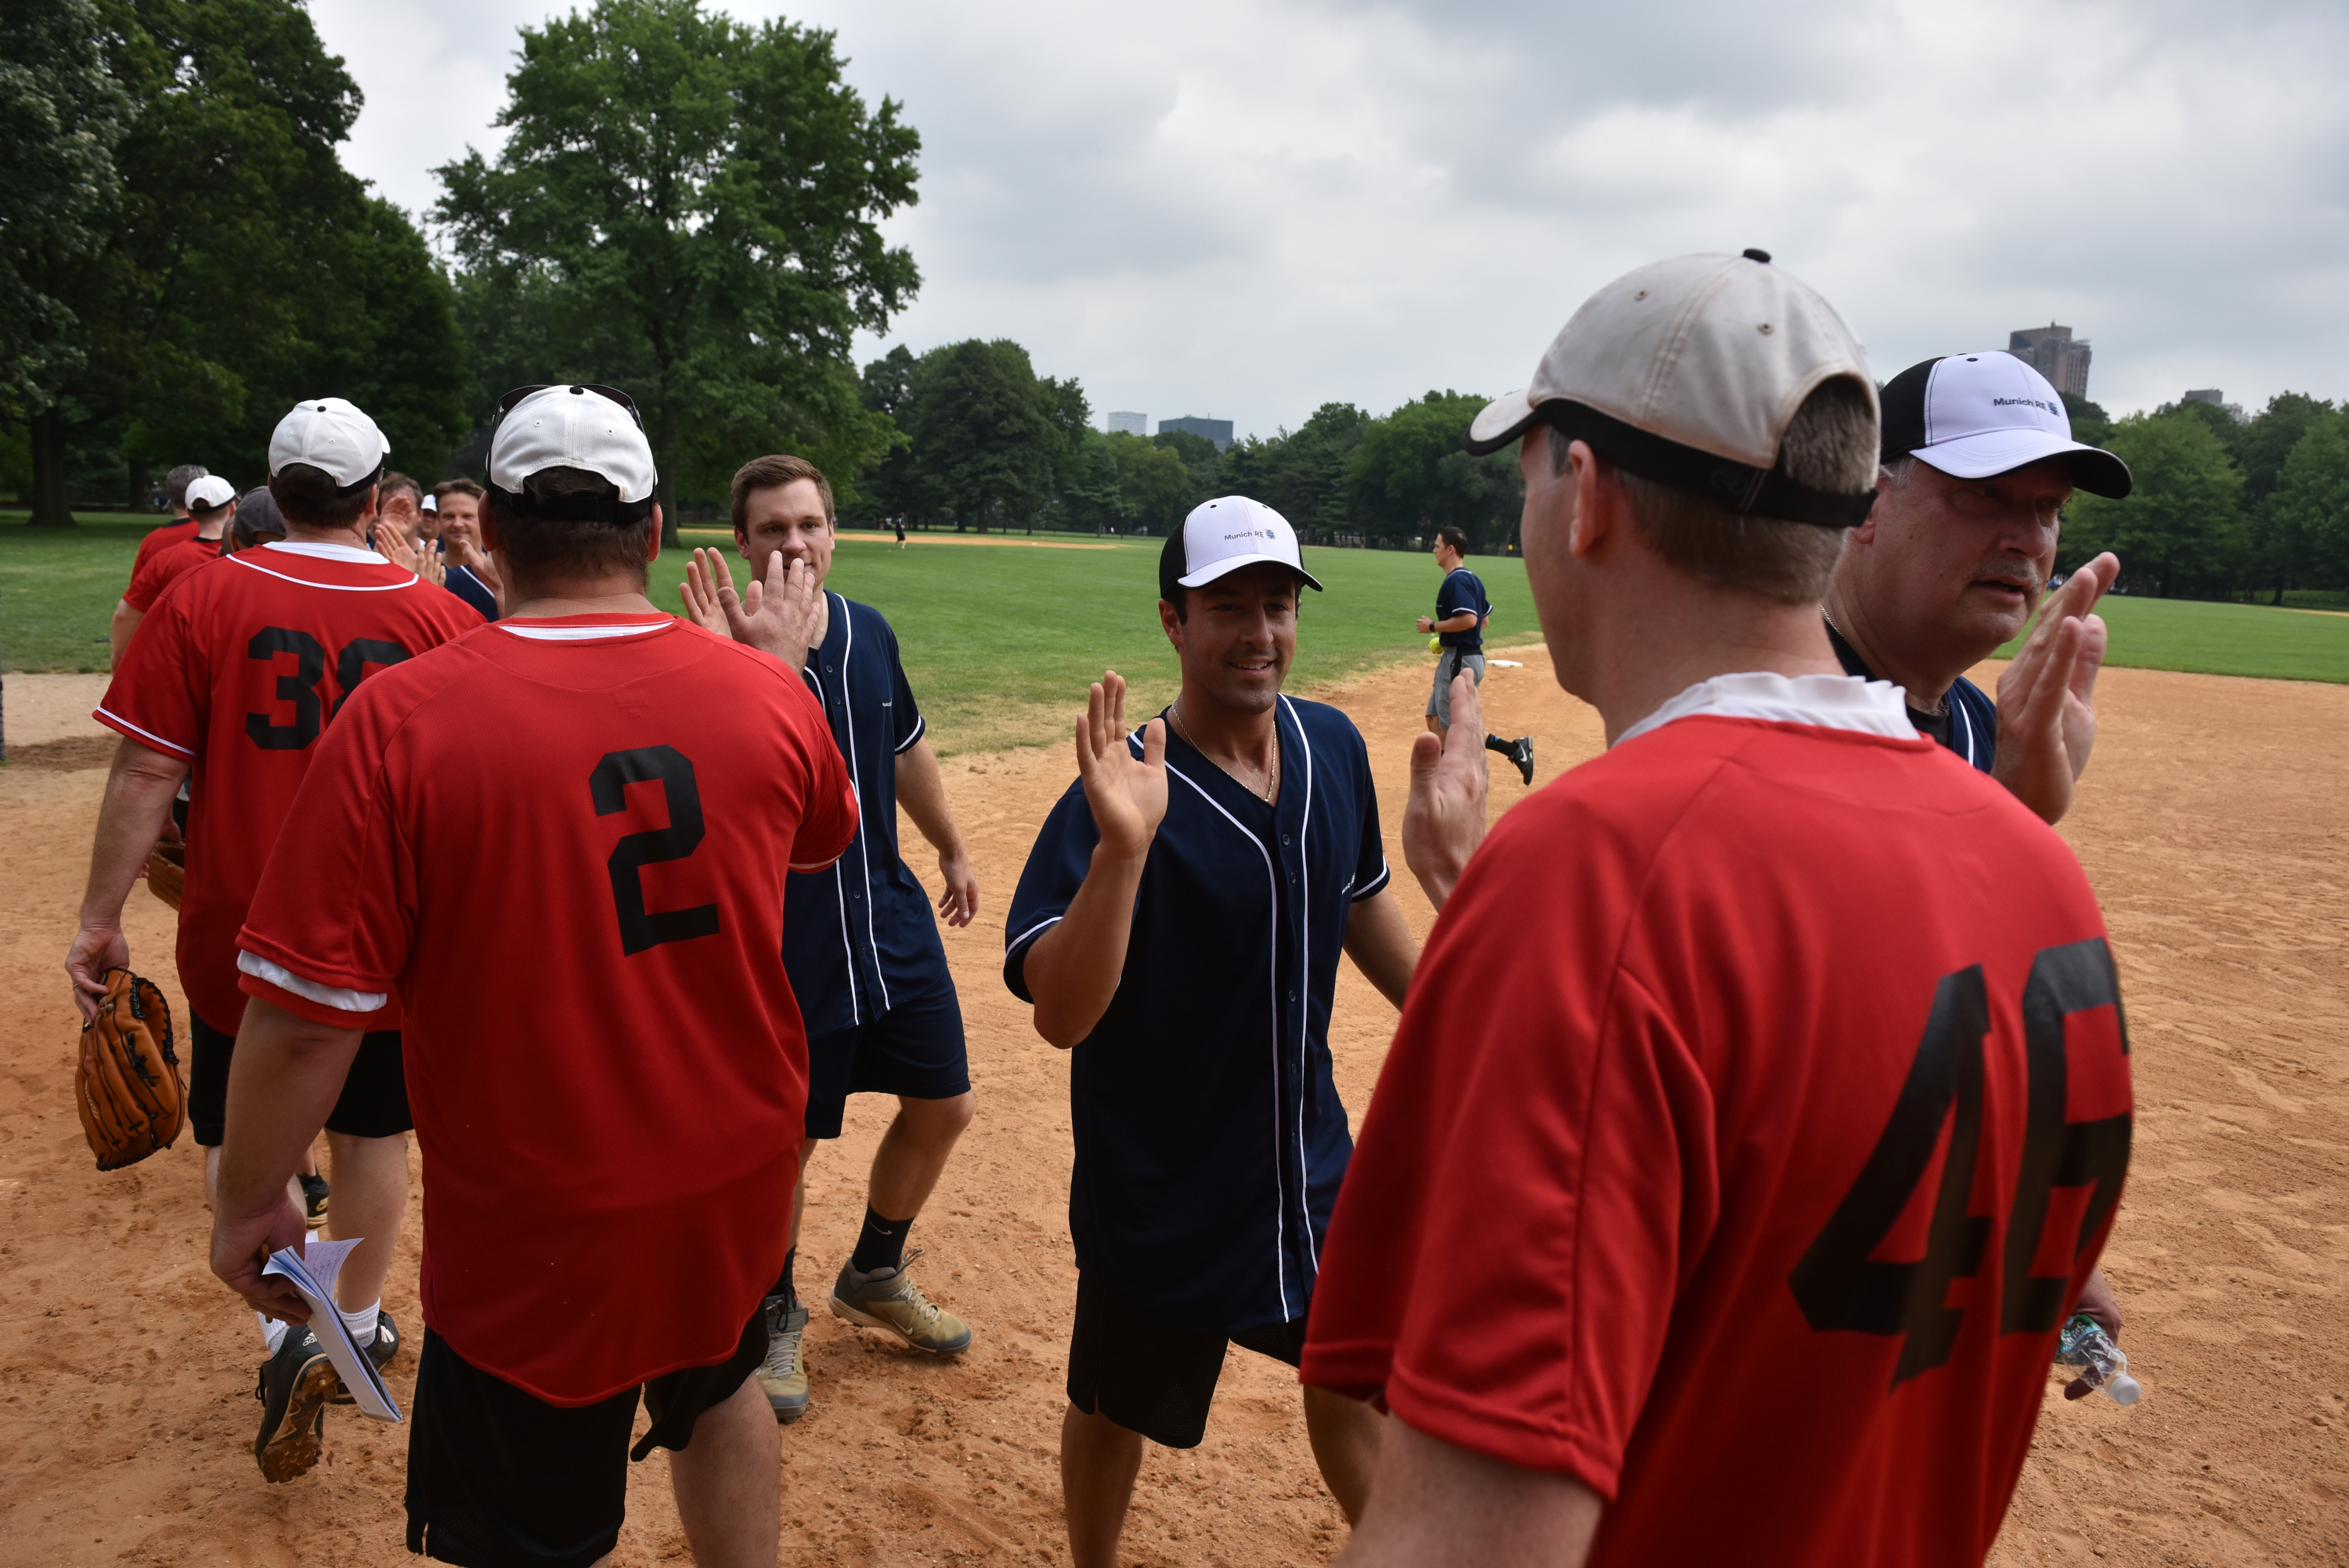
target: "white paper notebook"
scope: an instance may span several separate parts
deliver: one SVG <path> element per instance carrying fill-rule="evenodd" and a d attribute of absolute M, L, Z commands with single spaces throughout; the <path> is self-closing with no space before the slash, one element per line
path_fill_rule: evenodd
<path fill-rule="evenodd" d="M 310 1326 L 362 1414 L 395 1423 L 404 1419 L 374 1365 L 346 1326 L 334 1300 L 334 1288 L 341 1265 L 360 1239 L 327 1241 L 312 1238 L 305 1242 L 304 1253 L 285 1249 L 272 1254 L 263 1272 L 285 1278 L 305 1300 L 311 1310 Z"/>

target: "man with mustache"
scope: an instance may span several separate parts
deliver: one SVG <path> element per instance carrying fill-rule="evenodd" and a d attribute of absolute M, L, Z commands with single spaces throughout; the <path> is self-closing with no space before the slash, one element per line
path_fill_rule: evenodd
<path fill-rule="evenodd" d="M 2094 686 L 2107 639 L 2103 620 L 2088 612 L 2119 575 L 2116 558 L 2102 553 L 2074 573 L 2001 680 L 1995 701 L 1963 675 L 2022 631 L 2038 608 L 2055 558 L 2062 509 L 2076 489 L 2116 499 L 2129 494 L 2132 476 L 2119 457 L 2074 440 L 2060 396 L 2033 367 L 2002 351 L 1930 358 L 1907 369 L 1884 387 L 1878 497 L 1867 521 L 1850 532 L 1824 601 L 1833 645 L 1847 673 L 1903 686 L 1915 727 L 2002 783 L 2049 823 L 2063 817 L 2095 738 Z M 2069 683 L 2043 680 L 2059 637 L 2079 637 L 2083 645 Z"/>

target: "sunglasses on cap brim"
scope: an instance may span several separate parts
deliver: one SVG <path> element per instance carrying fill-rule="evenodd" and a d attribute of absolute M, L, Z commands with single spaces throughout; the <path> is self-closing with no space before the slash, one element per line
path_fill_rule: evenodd
<path fill-rule="evenodd" d="M 551 383 L 523 386 L 509 391 L 499 401 L 496 411 L 499 421 L 522 401 L 537 393 L 557 387 L 568 387 L 574 390 L 596 394 L 616 403 L 626 410 L 640 431 L 644 428 L 640 412 L 631 397 L 624 392 L 611 386 L 597 384 Z"/>

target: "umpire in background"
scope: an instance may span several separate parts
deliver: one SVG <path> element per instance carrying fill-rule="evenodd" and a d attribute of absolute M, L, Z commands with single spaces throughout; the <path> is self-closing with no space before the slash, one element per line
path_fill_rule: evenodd
<path fill-rule="evenodd" d="M 1004 975 L 1048 1043 L 1071 1051 L 1074 1160 L 1069 1213 L 1080 1268 L 1060 1453 L 1067 1522 L 1076 1568 L 1112 1564 L 1147 1439 L 1179 1449 L 1199 1444 L 1228 1343 L 1297 1366 L 1329 1216 L 1352 1151 L 1346 1113 L 1334 1087 L 1328 1033 L 1340 950 L 1398 1007 L 1416 966 L 1416 945 L 1391 890 L 1367 749 L 1340 709 L 1280 694 L 1296 646 L 1300 587 L 1311 586 L 1288 523 L 1259 502 L 1227 497 L 1195 507 L 1162 553 L 1158 616 L 1181 661 L 1181 696 L 1164 714 L 1128 733 L 1121 677 L 1105 673 L 1076 732 L 1080 778 L 1054 805 L 1034 844 L 1009 911 Z M 1350 1520 L 1363 1507 L 1381 1418 L 1341 1396 L 1305 1389 L 1306 1429 L 1323 1478 Z"/>
<path fill-rule="evenodd" d="M 1440 655 L 1426 710 L 1428 730 L 1442 738 L 1451 726 L 1451 691 L 1454 679 L 1465 672 L 1480 687 L 1486 664 L 1482 649 L 1482 630 L 1489 618 L 1490 607 L 1480 578 L 1464 563 L 1468 541 L 1464 531 L 1451 524 L 1439 528 L 1433 553 L 1444 576 L 1438 593 L 1435 615 L 1418 618 L 1417 631 L 1438 636 Z M 1500 754 L 1518 769 L 1527 787 L 1532 784 L 1534 766 L 1531 737 L 1508 741 L 1488 734 L 1482 738 L 1485 748 Z"/>
<path fill-rule="evenodd" d="M 791 1422 L 805 1412 L 811 1398 L 802 1341 L 808 1315 L 793 1280 L 808 1164 L 819 1141 L 839 1138 L 848 1095 L 893 1093 L 900 1108 L 874 1154 L 860 1237 L 831 1291 L 832 1314 L 856 1326 L 883 1329 L 913 1348 L 941 1356 L 964 1352 L 974 1337 L 965 1321 L 931 1303 L 905 1272 L 920 1251 L 907 1252 L 905 1240 L 974 1113 L 962 1016 L 927 896 L 900 856 L 896 818 L 900 805 L 936 851 L 942 886 L 936 912 L 954 926 L 968 925 L 978 909 L 977 883 L 888 622 L 872 607 L 823 592 L 812 648 L 768 650 L 793 662 L 820 702 L 857 791 L 863 820 L 850 851 L 826 871 L 788 879 L 783 958 L 810 1036 L 810 1090 L 800 1180 L 789 1222 L 792 1247 L 769 1300 L 771 1342 L 760 1379 L 778 1420 Z M 731 482 L 732 523 L 757 593 L 773 563 L 806 565 L 820 586 L 827 577 L 836 542 L 833 497 L 823 473 L 799 457 L 771 454 L 742 465 Z M 698 551 L 680 593 L 707 628 L 749 640 L 754 622 L 727 614 L 731 579 L 718 552 Z"/>

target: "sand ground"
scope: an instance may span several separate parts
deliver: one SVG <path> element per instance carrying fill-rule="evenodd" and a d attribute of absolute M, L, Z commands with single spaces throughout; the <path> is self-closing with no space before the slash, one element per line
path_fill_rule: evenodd
<path fill-rule="evenodd" d="M 1995 1563 L 2338 1563 L 2349 1560 L 2349 688 L 2122 670 L 2103 676 L 2099 748 L 2080 805 L 2065 827 L 2108 911 L 2132 1026 L 2139 1112 L 2134 1169 L 2106 1264 L 2129 1319 L 2124 1340 L 2148 1390 L 2136 1408 L 2051 1399 Z M 86 717 L 103 677 L 8 677 L 9 767 L 0 779 L 0 1563 L 399 1563 L 404 1433 L 333 1412 L 325 1461 L 298 1483 L 265 1487 L 252 1464 L 257 1332 L 203 1264 L 207 1223 L 191 1142 L 122 1173 L 94 1173 L 70 1101 L 73 1019 L 58 963 L 69 940 L 109 747 Z M 814 1409 L 785 1434 L 784 1561 L 796 1564 L 1063 1561 L 1055 1449 L 1073 1272 L 1063 1218 L 1069 1151 L 1064 1057 L 1040 1043 L 999 979 L 1002 910 L 1037 824 L 1071 770 L 1059 749 L 952 758 L 946 770 L 983 890 L 981 922 L 945 939 L 968 1012 L 979 1116 L 915 1235 L 925 1284 L 977 1326 L 974 1350 L 954 1364 L 915 1357 L 819 1315 L 809 1334 Z M 1317 1480 L 1286 1369 L 1236 1351 L 1204 1447 L 1149 1454 L 1127 1538 L 1130 1563 L 1318 1563 L 1342 1543 L 1343 1522 Z M 820 1288 L 848 1251 L 885 1104 L 856 1101 L 843 1141 L 814 1164 L 801 1278 Z M 1600 748 L 1595 716 L 1556 688 L 1538 651 L 1487 682 L 1494 728 L 1535 734 L 1546 779 Z M 1426 672 L 1412 665 L 1329 692 L 1361 724 L 1378 764 L 1391 854 Z M 1367 1102 L 1393 1015 L 1350 967 L 1341 971 L 1332 1043 L 1349 1104 Z M 659 1457 L 636 1469 L 618 1562 L 640 1564 L 687 1558 Z M 129 907 L 135 960 L 171 992 L 169 911 L 140 891 Z M 414 1332 L 414 1229 L 387 1299 Z M 1430 912 L 1402 876 L 1395 885 L 1423 934 Z M 1514 778 L 1495 782 L 1496 811 L 1523 797 Z M 388 1380 L 404 1397 L 413 1367 L 404 1356 Z"/>

